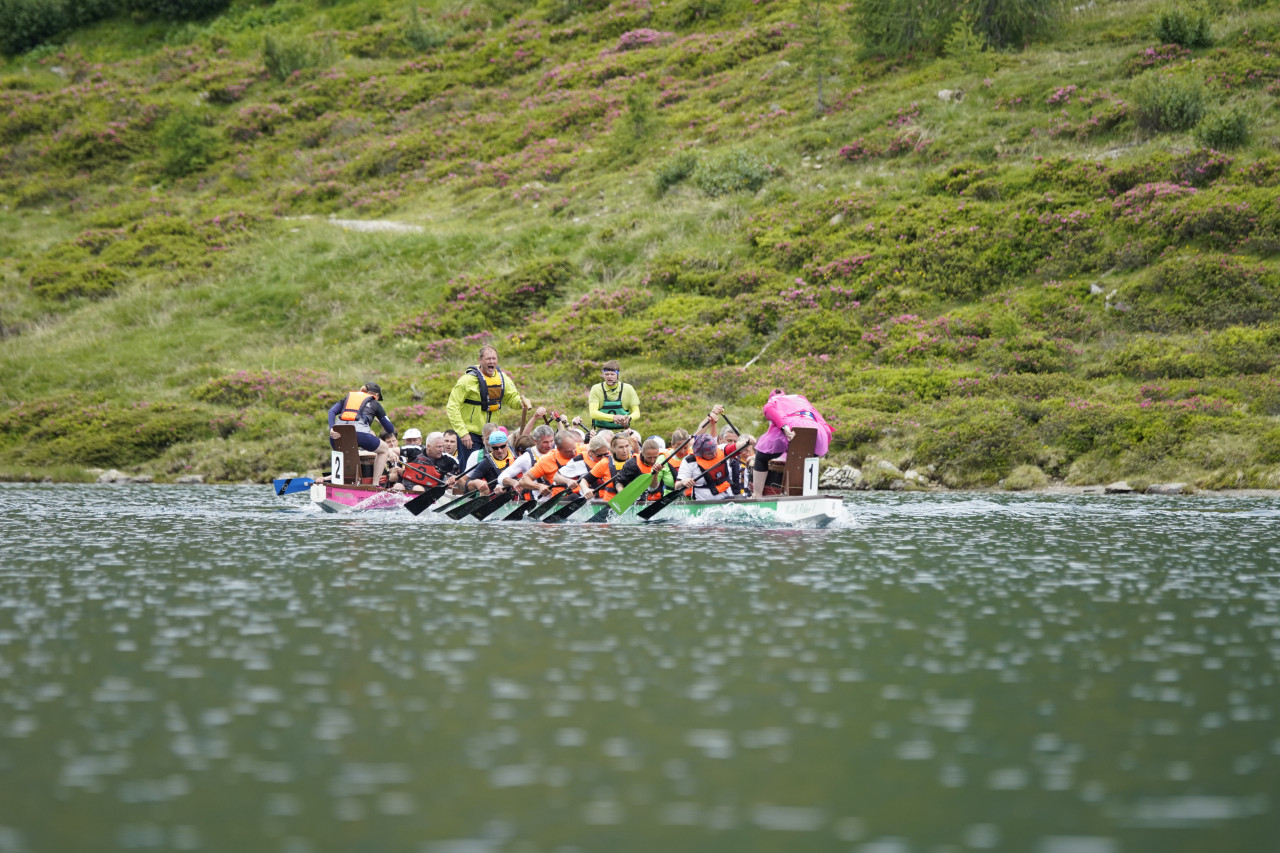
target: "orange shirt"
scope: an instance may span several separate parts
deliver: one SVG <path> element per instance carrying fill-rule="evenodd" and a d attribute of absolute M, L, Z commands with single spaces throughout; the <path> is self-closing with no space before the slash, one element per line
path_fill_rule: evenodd
<path fill-rule="evenodd" d="M 568 464 L 573 458 L 563 456 L 558 448 L 551 452 L 543 455 L 529 471 L 529 476 L 533 479 L 542 481 L 548 484 L 553 484 L 553 478 L 562 466 Z M 555 488 L 563 488 L 558 486 Z"/>
<path fill-rule="evenodd" d="M 613 472 L 610 467 L 611 456 L 607 456 L 595 463 L 590 472 L 592 477 L 602 483 L 613 479 L 625 463 L 614 462 Z M 610 500 L 618 493 L 613 483 L 598 490 L 597 497 L 603 500 Z"/>

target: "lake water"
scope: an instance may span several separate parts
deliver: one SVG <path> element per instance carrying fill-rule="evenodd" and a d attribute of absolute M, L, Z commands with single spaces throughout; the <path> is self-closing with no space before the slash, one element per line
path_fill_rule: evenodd
<path fill-rule="evenodd" d="M 1023 851 L 1065 853 L 1280 851 L 1280 501 L 1255 498 L 1146 498 L 857 494 L 846 499 L 848 516 L 827 530 L 785 530 L 758 518 L 736 526 L 624 527 L 455 523 L 398 512 L 344 518 L 306 511 L 304 495 L 277 500 L 266 487 L 93 487 L 0 485 L 0 851 L 196 850 L 481 853 L 492 851 Z"/>

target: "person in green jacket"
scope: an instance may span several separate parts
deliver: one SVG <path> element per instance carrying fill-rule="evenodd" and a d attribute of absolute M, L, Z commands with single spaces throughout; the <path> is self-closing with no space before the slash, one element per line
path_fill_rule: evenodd
<path fill-rule="evenodd" d="M 620 367 L 617 361 L 607 361 L 602 366 L 602 382 L 590 388 L 588 402 L 588 409 L 592 430 L 607 429 L 612 431 L 631 427 L 640 414 L 638 396 L 633 386 L 619 381 Z"/>
<path fill-rule="evenodd" d="M 504 405 L 519 406 L 525 410 L 531 405 L 522 399 L 515 383 L 498 368 L 498 353 L 492 345 L 486 345 L 480 349 L 478 364 L 467 368 L 457 381 L 446 402 L 446 414 L 451 426 L 459 436 L 462 471 L 468 469 L 471 452 L 481 452 L 483 448 L 482 429 Z"/>

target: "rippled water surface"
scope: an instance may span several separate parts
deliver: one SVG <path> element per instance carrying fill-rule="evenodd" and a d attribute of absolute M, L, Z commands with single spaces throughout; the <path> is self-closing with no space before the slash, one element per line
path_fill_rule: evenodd
<path fill-rule="evenodd" d="M 873 853 L 984 850 L 1084 853 L 1280 851 L 1280 503 L 1269 499 L 857 495 L 846 500 L 849 516 L 827 530 L 783 529 L 760 517 L 738 525 L 621 527 L 441 522 L 400 512 L 336 518 L 304 510 L 305 496 L 280 501 L 265 487 L 0 487 L 0 851 L 192 850 L 237 851 L 826 851 Z"/>

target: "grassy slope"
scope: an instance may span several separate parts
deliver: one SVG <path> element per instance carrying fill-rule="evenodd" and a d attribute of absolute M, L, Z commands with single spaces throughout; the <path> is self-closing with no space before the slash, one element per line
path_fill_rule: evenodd
<path fill-rule="evenodd" d="M 1252 143 L 1220 171 L 1189 135 L 1139 133 L 1127 100 L 1156 4 L 1107 2 L 1069 20 L 1052 44 L 959 60 L 857 61 L 855 44 L 840 36 L 825 115 L 817 116 L 797 3 L 617 4 L 561 19 L 568 5 L 426 7 L 425 21 L 451 41 L 421 52 L 404 41 L 407 6 L 396 3 L 239 7 L 201 26 L 108 22 L 11 62 L 0 78 L 0 265 L 1 477 L 77 477 L 79 464 L 252 480 L 321 463 L 317 410 L 362 378 L 380 379 L 399 422 L 441 428 L 443 395 L 485 332 L 536 401 L 580 409 L 599 360 L 617 354 L 645 398 L 646 431 L 685 425 L 718 400 L 745 426 L 773 383 L 807 391 L 837 426 L 836 456 L 931 465 L 948 485 L 992 483 L 1028 462 L 1073 482 L 1186 477 L 1208 487 L 1280 484 L 1280 335 L 1275 324 L 1280 212 L 1273 208 L 1278 60 L 1280 10 L 1225 10 L 1215 23 L 1218 47 L 1156 63 L 1208 81 L 1214 102 L 1242 103 L 1258 116 Z M 709 196 L 689 177 L 658 198 L 653 179 L 683 152 L 697 155 L 707 178 L 728 151 L 767 159 L 773 174 L 760 192 Z M 164 176 L 162 127 L 182 110 L 204 124 L 213 164 L 179 180 Z M 280 84 L 263 71 L 263 33 L 318 46 L 317 65 Z M 1115 209 L 1129 187 L 1188 179 L 1198 193 Z M 364 234 L 324 223 L 324 214 L 421 224 L 422 234 Z M 618 52 L 619 35 L 645 26 L 668 34 L 652 47 Z M 445 291 L 460 278 L 484 286 L 443 308 Z M 849 162 L 837 153 L 858 139 L 875 154 Z M 1047 103 L 1067 84 L 1095 98 Z M 428 331 L 404 335 L 401 323 L 422 314 Z M 960 103 L 939 100 L 941 88 L 966 90 Z"/>

